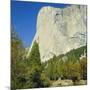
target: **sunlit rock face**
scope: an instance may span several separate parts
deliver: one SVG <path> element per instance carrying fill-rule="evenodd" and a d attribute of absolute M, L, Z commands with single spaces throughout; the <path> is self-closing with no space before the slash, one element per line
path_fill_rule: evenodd
<path fill-rule="evenodd" d="M 41 57 L 41 61 L 44 62 L 53 57 L 53 55 L 56 55 L 57 56 L 61 54 L 64 54 L 72 49 L 73 49 L 86 45 L 86 32 L 87 20 L 86 16 L 87 18 L 86 11 L 86 6 L 80 5 L 81 6 L 77 5 L 73 5 L 69 6 L 65 8 L 56 8 L 47 6 L 42 8 L 39 12 L 38 14 L 37 21 L 37 31 L 31 46 L 32 46 L 34 41 L 36 40 L 38 42 L 39 46 L 40 53 Z M 29 55 L 31 48 L 30 46 L 30 49 L 28 53 L 28 55 Z"/>

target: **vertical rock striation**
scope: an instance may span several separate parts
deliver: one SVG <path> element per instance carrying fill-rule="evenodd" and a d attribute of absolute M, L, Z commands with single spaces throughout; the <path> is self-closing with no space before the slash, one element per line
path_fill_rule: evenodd
<path fill-rule="evenodd" d="M 78 48 L 82 46 L 86 45 L 86 35 L 87 19 L 86 10 L 86 6 L 82 5 L 78 6 L 80 5 L 73 5 L 69 6 L 65 8 L 56 8 L 48 6 L 44 7 L 39 11 L 37 19 L 37 29 L 36 34 L 35 36 L 31 46 L 33 45 L 33 43 L 36 39 L 37 43 L 38 41 L 41 58 L 41 61 L 44 62 L 49 59 L 53 57 L 53 55 L 54 55 L 58 56 L 56 55 L 64 54 L 72 49 Z M 30 47 L 27 57 L 30 53 L 31 47 Z"/>

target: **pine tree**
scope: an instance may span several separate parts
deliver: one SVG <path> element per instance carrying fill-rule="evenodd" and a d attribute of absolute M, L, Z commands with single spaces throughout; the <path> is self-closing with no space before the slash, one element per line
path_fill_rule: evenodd
<path fill-rule="evenodd" d="M 35 41 L 31 50 L 29 58 L 30 60 L 32 65 L 36 65 L 34 64 L 38 65 L 41 65 L 40 55 L 38 43 Z"/>
<path fill-rule="evenodd" d="M 41 79 L 40 81 L 41 73 L 41 63 L 40 56 L 38 43 L 35 41 L 31 50 L 29 58 L 28 57 L 28 62 L 30 66 L 30 71 L 29 76 L 30 76 L 29 81 L 28 85 L 29 84 L 28 86 L 32 88 L 39 87 L 41 86 Z M 27 75 L 27 77 L 28 77 L 28 76 Z"/>
<path fill-rule="evenodd" d="M 20 65 L 23 60 L 24 54 L 24 48 L 22 42 L 18 37 L 14 29 L 14 28 L 11 27 L 11 87 L 12 89 L 19 88 L 19 86 L 21 86 L 19 82 L 19 78 L 17 77 L 22 77 L 20 72 L 24 71 L 23 70 L 23 67 L 21 70 L 21 65 Z"/>

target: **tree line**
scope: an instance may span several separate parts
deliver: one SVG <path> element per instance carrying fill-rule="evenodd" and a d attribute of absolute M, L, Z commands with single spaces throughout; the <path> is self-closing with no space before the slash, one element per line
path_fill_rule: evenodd
<path fill-rule="evenodd" d="M 25 49 L 22 42 L 19 38 L 15 31 L 12 28 L 11 33 L 11 88 L 12 90 L 17 89 L 26 88 L 32 88 L 47 87 L 51 86 L 51 81 L 58 80 L 59 78 L 63 80 L 64 79 L 71 79 L 74 83 L 75 85 L 75 81 L 79 80 L 80 79 L 87 79 L 87 59 L 86 57 L 81 59 L 81 61 L 79 58 L 83 51 L 86 50 L 86 47 L 82 47 L 76 50 L 72 50 L 68 53 L 66 55 L 62 55 L 56 56 L 54 55 L 51 59 L 44 63 L 41 63 L 39 48 L 39 46 L 37 42 L 35 41 L 31 50 L 31 52 L 28 58 L 25 57 Z M 63 57 L 67 57 L 66 59 Z"/>

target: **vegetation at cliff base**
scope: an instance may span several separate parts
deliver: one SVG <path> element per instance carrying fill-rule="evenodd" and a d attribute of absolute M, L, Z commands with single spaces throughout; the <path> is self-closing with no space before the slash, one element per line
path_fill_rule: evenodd
<path fill-rule="evenodd" d="M 47 87 L 51 87 L 55 81 L 58 81 L 71 80 L 73 84 L 66 84 L 69 85 L 81 85 L 81 83 L 77 83 L 81 80 L 87 80 L 87 47 L 85 46 L 83 46 L 79 48 L 71 50 L 71 51 L 64 54 L 58 56 L 54 55 L 51 59 L 43 63 L 41 61 L 40 57 L 39 46 L 37 42 L 35 41 L 31 50 L 30 54 L 28 58 L 25 57 L 25 49 L 22 42 L 18 37 L 13 29 L 10 31 L 12 32 L 11 35 L 11 89 L 22 89 L 32 88 Z M 58 86 L 63 86 L 61 82 Z"/>
<path fill-rule="evenodd" d="M 24 51 L 25 53 L 25 48 L 24 48 L 22 43 L 20 39 L 17 37 L 16 33 L 12 30 L 11 45 L 11 88 L 14 89 L 28 88 L 32 88 L 45 87 L 49 86 L 49 81 L 43 73 L 43 69 L 41 68 L 43 68 L 41 64 L 39 49 L 38 45 L 35 41 L 31 51 L 29 58 L 25 58 Z"/>

